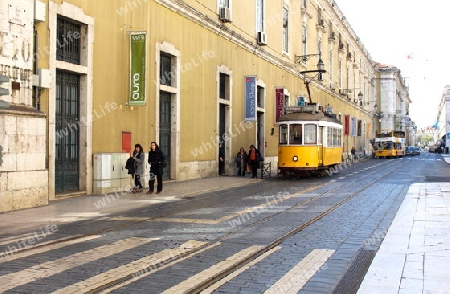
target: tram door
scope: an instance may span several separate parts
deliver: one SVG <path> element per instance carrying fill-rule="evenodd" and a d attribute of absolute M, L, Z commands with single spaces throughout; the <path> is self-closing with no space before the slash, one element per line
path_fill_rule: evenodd
<path fill-rule="evenodd" d="M 319 126 L 318 143 L 317 141 L 318 147 L 318 163 L 319 165 L 323 165 L 323 161 L 325 149 L 323 146 L 324 142 L 326 142 L 326 138 L 324 137 L 323 126 Z"/>

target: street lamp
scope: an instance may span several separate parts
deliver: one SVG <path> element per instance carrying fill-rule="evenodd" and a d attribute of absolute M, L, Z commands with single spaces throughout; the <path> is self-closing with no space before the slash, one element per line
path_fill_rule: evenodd
<path fill-rule="evenodd" d="M 321 58 L 321 52 L 317 53 L 319 54 L 315 54 L 301 55 L 302 56 L 295 55 L 295 57 L 294 61 L 296 65 L 301 65 L 307 61 L 310 57 L 314 56 L 318 56 L 318 58 L 317 69 L 313 70 L 308 70 L 300 71 L 300 74 L 304 75 L 310 73 L 315 73 L 317 74 L 312 77 L 308 78 L 307 79 L 305 75 L 304 83 L 306 87 L 310 103 L 312 103 L 309 85 L 310 82 L 316 78 L 318 79 L 316 80 L 322 81 L 323 79 L 323 73 L 326 73 L 325 66 L 323 61 Z"/>
<path fill-rule="evenodd" d="M 360 106 L 364 105 L 363 104 L 362 102 L 363 98 L 363 95 L 361 91 L 360 91 L 357 96 L 358 98 L 358 100 L 354 99 L 356 100 L 353 102 L 357 103 L 359 101 Z"/>

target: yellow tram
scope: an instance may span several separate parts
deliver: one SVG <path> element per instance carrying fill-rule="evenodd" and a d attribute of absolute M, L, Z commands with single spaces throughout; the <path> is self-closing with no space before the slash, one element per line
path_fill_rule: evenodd
<path fill-rule="evenodd" d="M 308 105 L 304 106 L 289 106 L 284 108 L 284 114 L 280 116 L 277 123 L 279 130 L 278 153 L 278 166 L 279 172 L 283 175 L 293 174 L 304 175 L 325 175 L 327 170 L 336 165 L 342 162 L 342 124 L 331 112 L 331 110 L 323 112 L 319 105 Z"/>
<path fill-rule="evenodd" d="M 389 131 L 391 132 L 377 134 L 372 144 L 374 149 L 376 158 L 396 158 L 405 156 L 406 150 L 405 132 L 401 131 Z"/>

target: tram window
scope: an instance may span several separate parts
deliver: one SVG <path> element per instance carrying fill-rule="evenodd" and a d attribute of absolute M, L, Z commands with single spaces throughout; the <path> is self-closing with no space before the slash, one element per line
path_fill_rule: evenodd
<path fill-rule="evenodd" d="M 342 129 L 338 129 L 338 146 L 339 148 L 342 144 Z"/>
<path fill-rule="evenodd" d="M 332 145 L 332 129 L 331 127 L 327 127 L 327 147 L 331 147 Z"/>
<path fill-rule="evenodd" d="M 284 125 L 280 125 L 279 130 L 279 144 L 287 144 L 288 132 L 288 130 L 287 125 L 283 124 Z"/>
<path fill-rule="evenodd" d="M 313 124 L 307 124 L 303 127 L 305 127 L 305 144 L 316 144 L 317 142 L 317 126 Z"/>
<path fill-rule="evenodd" d="M 338 129 L 334 128 L 333 129 L 333 145 L 331 146 L 336 147 L 338 146 Z"/>
<path fill-rule="evenodd" d="M 300 124 L 291 124 L 289 130 L 289 138 L 290 136 L 289 144 L 302 144 L 302 125 Z"/>

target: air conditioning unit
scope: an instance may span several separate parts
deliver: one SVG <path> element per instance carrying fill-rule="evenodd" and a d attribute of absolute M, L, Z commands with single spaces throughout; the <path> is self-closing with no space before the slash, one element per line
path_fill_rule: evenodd
<path fill-rule="evenodd" d="M 265 32 L 258 32 L 257 35 L 257 43 L 260 45 L 267 45 L 267 36 Z"/>
<path fill-rule="evenodd" d="M 336 84 L 332 82 L 330 84 L 330 89 L 334 91 L 336 88 Z"/>
<path fill-rule="evenodd" d="M 231 22 L 231 13 L 230 8 L 226 7 L 221 7 L 219 11 L 219 19 L 224 22 Z"/>

